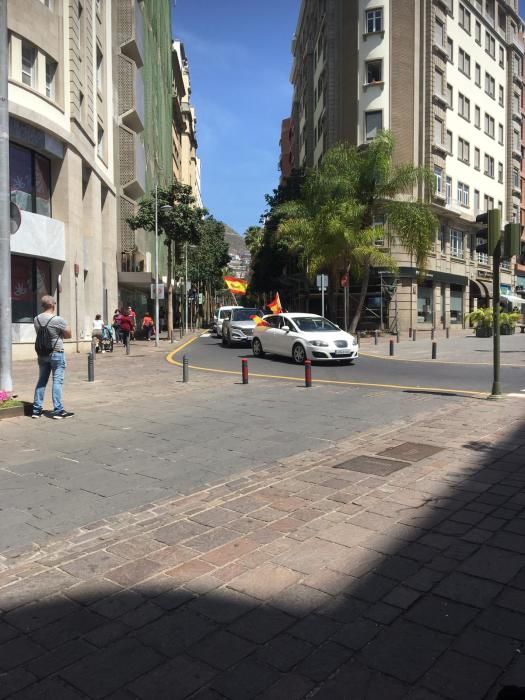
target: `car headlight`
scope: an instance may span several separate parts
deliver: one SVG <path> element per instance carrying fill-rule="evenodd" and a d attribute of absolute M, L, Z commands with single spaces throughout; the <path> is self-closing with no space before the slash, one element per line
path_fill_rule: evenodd
<path fill-rule="evenodd" d="M 314 341 L 310 341 L 310 345 L 314 346 L 315 347 L 328 347 L 329 345 L 329 343 L 325 341 L 317 340 L 312 340 Z"/>

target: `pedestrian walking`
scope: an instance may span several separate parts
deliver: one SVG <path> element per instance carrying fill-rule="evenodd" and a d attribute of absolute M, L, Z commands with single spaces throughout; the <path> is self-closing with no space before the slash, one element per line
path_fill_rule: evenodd
<path fill-rule="evenodd" d="M 43 311 L 34 318 L 34 326 L 37 333 L 35 344 L 35 350 L 38 356 L 39 375 L 34 395 L 32 418 L 40 418 L 42 414 L 45 391 L 50 375 L 52 375 L 52 391 L 53 411 L 52 418 L 57 419 L 63 419 L 75 415 L 65 410 L 62 401 L 62 390 L 66 365 L 63 340 L 72 337 L 71 329 L 65 320 L 56 314 L 56 301 L 52 296 L 44 295 L 41 301 Z"/>
<path fill-rule="evenodd" d="M 113 316 L 113 322 L 112 326 L 115 334 L 115 342 L 118 344 L 122 340 L 121 336 L 120 327 L 120 318 L 121 314 L 119 309 L 116 309 Z"/>
<path fill-rule="evenodd" d="M 131 340 L 135 340 L 136 322 L 136 314 L 134 310 L 129 305 L 127 309 L 129 317 L 132 319 L 133 326 L 130 334 Z"/>
<path fill-rule="evenodd" d="M 143 318 L 142 325 L 142 329 L 145 335 L 147 341 L 149 342 L 154 329 L 154 323 L 153 319 L 149 313 L 150 312 L 146 312 Z"/>
<path fill-rule="evenodd" d="M 132 317 L 130 316 L 127 308 L 123 308 L 120 317 L 119 321 L 121 337 L 125 347 L 127 346 L 130 341 L 131 336 L 134 326 Z"/>
<path fill-rule="evenodd" d="M 96 340 L 96 345 L 103 353 L 104 351 L 102 348 L 101 342 L 103 334 L 104 325 L 104 321 L 102 319 L 101 314 L 97 314 L 93 322 L 92 334 L 92 338 Z"/>

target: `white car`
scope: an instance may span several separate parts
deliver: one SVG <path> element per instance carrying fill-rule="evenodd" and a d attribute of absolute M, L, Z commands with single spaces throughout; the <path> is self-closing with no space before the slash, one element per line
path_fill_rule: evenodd
<path fill-rule="evenodd" d="M 240 308 L 236 306 L 221 306 L 218 310 L 216 314 L 216 334 L 218 338 L 222 337 L 222 327 L 223 323 L 226 318 L 230 319 L 231 312 L 233 309 Z"/>
<path fill-rule="evenodd" d="M 336 325 L 322 316 L 306 313 L 287 313 L 275 315 L 265 316 L 263 320 L 268 325 L 259 325 L 254 329 L 252 348 L 254 356 L 260 357 L 267 353 L 290 357 L 298 364 L 304 364 L 305 360 L 318 361 L 331 361 L 336 360 L 352 363 L 358 358 L 359 348 L 357 341 L 354 336 L 342 330 Z"/>

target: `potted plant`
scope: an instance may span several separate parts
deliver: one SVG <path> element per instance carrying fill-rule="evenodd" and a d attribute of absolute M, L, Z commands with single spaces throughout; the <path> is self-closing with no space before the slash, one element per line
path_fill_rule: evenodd
<path fill-rule="evenodd" d="M 475 329 L 475 333 L 476 337 L 491 337 L 493 334 L 493 310 L 490 306 L 486 308 L 478 308 L 467 315 L 467 320 L 472 323 Z"/>
<path fill-rule="evenodd" d="M 510 335 L 515 333 L 515 327 L 521 316 L 518 312 L 500 312 L 500 331 L 501 335 Z"/>
<path fill-rule="evenodd" d="M 11 393 L 4 391 L 0 391 L 0 419 L 25 415 L 25 403 L 12 397 Z"/>

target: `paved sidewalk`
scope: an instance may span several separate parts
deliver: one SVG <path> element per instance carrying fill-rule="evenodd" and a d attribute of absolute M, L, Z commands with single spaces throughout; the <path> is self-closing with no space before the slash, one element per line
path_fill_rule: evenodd
<path fill-rule="evenodd" d="M 522 402 L 466 401 L 341 440 L 321 450 L 307 450 L 188 496 L 160 500 L 84 526 L 37 547 L 1 557 L 0 590 L 0 698 L 122 698 L 269 699 L 432 700 L 493 699 L 504 684 L 525 685 L 525 476 L 523 472 L 525 437 Z"/>

